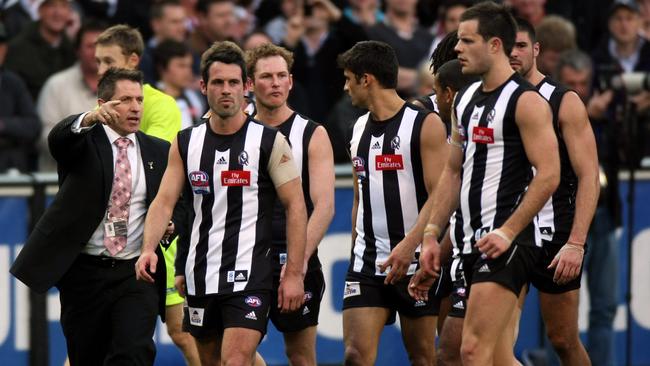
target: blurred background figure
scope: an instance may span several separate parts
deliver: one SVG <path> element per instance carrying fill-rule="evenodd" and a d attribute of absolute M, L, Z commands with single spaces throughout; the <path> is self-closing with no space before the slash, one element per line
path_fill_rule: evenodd
<path fill-rule="evenodd" d="M 199 57 L 206 50 L 216 41 L 232 40 L 233 36 L 233 28 L 236 22 L 235 13 L 235 2 L 230 0 L 198 0 L 196 6 L 196 10 L 198 22 L 196 27 L 192 32 L 189 40 L 191 49 L 195 57 Z"/>
<path fill-rule="evenodd" d="M 35 100 L 47 78 L 53 74 L 72 65 L 76 59 L 74 48 L 65 31 L 67 25 L 71 18 L 70 2 L 66 0 L 45 0 L 40 3 L 38 8 L 39 20 L 31 22 L 15 37 L 9 42 L 9 50 L 6 60 L 5 66 L 20 76 L 26 83 L 31 96 Z"/>
<path fill-rule="evenodd" d="M 35 110 L 32 99 L 25 84 L 19 76 L 3 67 L 8 48 L 7 44 L 8 36 L 2 23 L 0 23 L 0 172 L 28 172 L 34 170 L 35 165 L 31 159 L 34 148 L 34 144 L 40 133 L 41 125 Z"/>
<path fill-rule="evenodd" d="M 417 79 L 417 68 L 429 55 L 430 48 L 434 38 L 427 30 L 420 26 L 416 14 L 417 0 L 386 0 L 385 20 L 367 30 L 369 39 L 385 42 L 395 50 L 399 64 L 398 82 L 397 89 L 400 94 L 406 98 L 414 96 Z"/>
<path fill-rule="evenodd" d="M 153 54 L 154 64 L 159 78 L 156 84 L 158 89 L 174 98 L 181 112 L 181 129 L 193 126 L 198 123 L 203 115 L 207 110 L 207 105 L 204 96 L 197 91 L 191 88 L 194 80 L 192 70 L 192 55 L 188 46 L 184 43 L 174 40 L 169 39 L 163 41 L 154 49 Z"/>
<path fill-rule="evenodd" d="M 352 22 L 366 28 L 372 27 L 378 23 L 383 22 L 385 17 L 381 9 L 379 0 L 349 0 L 348 5 L 343 10 L 343 14 Z"/>
<path fill-rule="evenodd" d="M 432 28 L 432 31 L 435 36 L 434 40 L 429 51 L 431 55 L 442 39 L 449 33 L 458 29 L 461 14 L 473 3 L 469 0 L 447 0 L 442 3 L 439 20 Z"/>
<path fill-rule="evenodd" d="M 545 5 L 547 0 L 510 0 L 509 2 L 516 16 L 523 18 L 536 27 L 540 24 L 546 15 Z"/>
<path fill-rule="evenodd" d="M 576 31 L 574 25 L 563 17 L 553 15 L 549 15 L 542 20 L 536 27 L 537 40 L 540 45 L 540 50 L 537 59 L 537 64 L 539 71 L 546 75 L 551 75 L 556 69 L 559 56 L 564 51 L 576 48 Z"/>
<path fill-rule="evenodd" d="M 74 44 L 78 61 L 70 67 L 54 74 L 48 78 L 38 97 L 37 104 L 37 112 L 43 124 L 43 129 L 39 142 L 39 170 L 44 171 L 56 171 L 56 163 L 50 154 L 47 144 L 47 139 L 50 131 L 58 122 L 70 115 L 84 112 L 93 109 L 96 105 L 96 93 L 99 76 L 95 59 L 95 42 L 100 33 L 109 27 L 105 22 L 89 19 L 81 28 L 77 34 Z M 66 94 L 62 99 L 62 92 Z"/>

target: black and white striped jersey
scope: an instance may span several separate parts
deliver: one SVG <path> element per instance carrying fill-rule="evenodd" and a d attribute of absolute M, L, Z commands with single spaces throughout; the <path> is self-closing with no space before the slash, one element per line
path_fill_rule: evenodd
<path fill-rule="evenodd" d="M 428 194 L 425 186 L 420 147 L 420 137 L 423 121 L 428 113 L 410 104 L 406 103 L 394 117 L 384 121 L 373 121 L 369 112 L 358 118 L 353 127 L 350 145 L 350 154 L 357 177 L 359 200 L 355 227 L 356 237 L 352 250 L 349 271 L 372 276 L 386 276 L 379 269 L 379 265 L 386 261 L 391 251 L 405 236 L 415 223 L 419 212 L 426 200 Z M 414 261 L 409 268 L 408 274 L 414 273 L 418 261 Z M 419 257 L 420 246 L 417 251 Z"/>
<path fill-rule="evenodd" d="M 268 256 L 271 240 L 271 223 L 273 206 L 276 194 L 268 169 L 269 160 L 278 131 L 268 127 L 248 117 L 241 129 L 232 135 L 220 135 L 213 132 L 207 121 L 195 127 L 181 131 L 178 136 L 178 144 L 186 175 L 186 181 L 184 195 L 189 202 L 189 245 L 185 267 L 186 283 L 188 294 L 196 296 L 237 292 L 244 290 L 271 289 L 271 270 Z"/>
<path fill-rule="evenodd" d="M 518 74 L 514 73 L 507 81 L 493 91 L 485 92 L 481 90 L 482 82 L 475 82 L 457 93 L 454 106 L 458 121 L 460 133 L 465 138 L 459 207 L 450 220 L 451 241 L 461 254 L 477 253 L 475 243 L 488 232 L 503 225 L 522 200 L 531 178 L 531 165 L 527 158 L 515 117 L 517 101 L 524 91 L 535 91 L 534 87 Z M 524 229 L 516 239 L 519 244 L 533 246 L 542 245 L 534 221 Z"/>
<path fill-rule="evenodd" d="M 537 217 L 541 238 L 545 241 L 558 245 L 564 245 L 569 237 L 575 213 L 575 202 L 577 190 L 577 177 L 572 167 L 565 141 L 563 140 L 561 131 L 559 125 L 559 112 L 561 103 L 564 96 L 569 90 L 565 87 L 548 77 L 545 77 L 537 86 L 538 91 L 550 104 L 553 116 L 553 124 L 558 140 L 561 169 L 561 176 L 560 183 L 556 191 L 539 213 Z"/>
<path fill-rule="evenodd" d="M 417 100 L 423 104 L 425 108 L 432 112 L 439 113 L 439 111 L 438 107 L 435 93 L 431 93 L 431 94 L 417 98 Z"/>
<path fill-rule="evenodd" d="M 302 180 L 302 189 L 308 216 L 313 212 L 313 203 L 311 199 L 309 187 L 310 187 L 309 164 L 308 147 L 315 130 L 320 125 L 304 117 L 299 114 L 294 112 L 287 120 L 277 127 L 283 135 L 287 137 L 291 146 L 292 154 Z M 274 274 L 279 275 L 281 269 L 281 265 L 286 262 L 286 218 L 284 208 L 280 202 L 276 201 L 273 218 L 272 233 L 272 252 L 271 250 Z M 308 271 L 320 268 L 320 264 L 316 250 L 309 260 Z"/>

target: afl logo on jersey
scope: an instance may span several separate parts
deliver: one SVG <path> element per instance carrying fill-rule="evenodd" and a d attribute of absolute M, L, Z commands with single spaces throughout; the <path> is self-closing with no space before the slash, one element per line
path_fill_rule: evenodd
<path fill-rule="evenodd" d="M 258 307 L 262 305 L 262 301 L 256 296 L 249 296 L 245 298 L 245 303 L 251 307 Z"/>
<path fill-rule="evenodd" d="M 238 158 L 239 164 L 243 166 L 247 166 L 249 163 L 249 156 L 248 154 L 245 150 L 240 153 Z"/>
<path fill-rule="evenodd" d="M 400 138 L 397 134 L 391 141 L 391 148 L 395 150 L 401 149 L 400 148 Z"/>
<path fill-rule="evenodd" d="M 353 168 L 356 173 L 358 178 L 365 178 L 366 175 L 365 170 L 365 163 L 362 157 L 354 157 L 353 159 L 352 157 L 352 162 Z"/>
<path fill-rule="evenodd" d="M 202 171 L 194 171 L 189 173 L 189 179 L 192 190 L 195 194 L 210 194 L 210 187 L 209 178 L 208 174 Z"/>

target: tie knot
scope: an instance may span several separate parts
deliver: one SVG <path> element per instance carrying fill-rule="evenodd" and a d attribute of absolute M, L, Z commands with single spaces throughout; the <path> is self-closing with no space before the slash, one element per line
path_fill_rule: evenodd
<path fill-rule="evenodd" d="M 113 143 L 120 149 L 126 149 L 132 142 L 131 140 L 125 137 L 120 137 Z"/>

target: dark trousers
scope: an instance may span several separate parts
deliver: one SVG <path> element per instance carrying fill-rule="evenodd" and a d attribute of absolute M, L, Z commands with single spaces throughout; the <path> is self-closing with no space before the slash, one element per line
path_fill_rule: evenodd
<path fill-rule="evenodd" d="M 81 254 L 57 286 L 60 292 L 61 310 L 61 322 L 71 365 L 152 365 L 155 357 L 155 347 L 152 339 L 158 313 L 158 295 L 156 285 L 136 280 L 134 266 L 136 259 L 121 261 Z"/>

